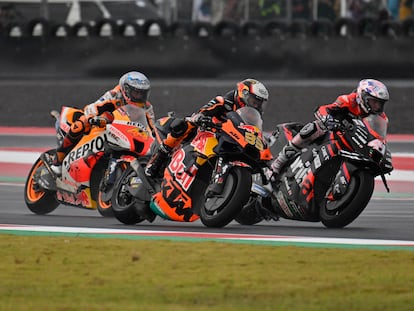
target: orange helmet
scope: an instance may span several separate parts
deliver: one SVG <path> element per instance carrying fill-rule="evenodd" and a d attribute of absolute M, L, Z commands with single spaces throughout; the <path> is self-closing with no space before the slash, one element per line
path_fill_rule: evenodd
<path fill-rule="evenodd" d="M 132 71 L 125 74 L 120 78 L 119 83 L 122 94 L 127 103 L 130 104 L 138 105 L 143 107 L 147 101 L 149 96 L 150 90 L 150 82 L 148 78 L 143 74 L 135 71 Z"/>
<path fill-rule="evenodd" d="M 250 106 L 256 109 L 261 113 L 263 112 L 266 106 L 269 96 L 268 90 L 266 88 L 262 83 L 254 79 L 245 79 L 237 84 L 237 91 L 236 98 L 237 102 L 236 105 L 240 108 L 246 106 Z"/>

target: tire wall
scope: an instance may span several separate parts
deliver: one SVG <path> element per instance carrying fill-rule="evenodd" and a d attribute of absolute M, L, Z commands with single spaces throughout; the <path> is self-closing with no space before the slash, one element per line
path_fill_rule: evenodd
<path fill-rule="evenodd" d="M 247 33 L 231 24 L 221 24 L 212 29 L 205 27 L 213 33 L 204 37 L 186 34 L 168 33 L 159 36 L 139 35 L 128 37 L 120 34 L 103 37 L 95 33 L 82 37 L 74 35 L 59 37 L 50 35 L 13 37 L 4 35 L 0 37 L 0 93 L 2 97 L 0 108 L 0 126 L 52 126 L 48 111 L 63 105 L 71 105 L 81 107 L 96 100 L 106 90 L 113 87 L 122 74 L 131 70 L 143 71 L 152 81 L 151 101 L 154 105 L 157 116 L 162 116 L 173 109 L 180 115 L 190 114 L 213 97 L 234 88 L 236 82 L 249 77 L 261 80 L 269 89 L 271 98 L 264 117 L 266 130 L 271 130 L 276 123 L 294 121 L 306 122 L 312 119 L 315 106 L 333 102 L 338 95 L 351 92 L 361 78 L 374 78 L 382 80 L 389 86 L 391 97 L 387 110 L 390 120 L 389 133 L 414 133 L 414 125 L 411 121 L 414 73 L 414 42 L 407 29 L 404 35 L 394 36 L 377 33 L 339 36 L 328 31 L 321 34 L 304 31 L 300 33 Z"/>
<path fill-rule="evenodd" d="M 114 86 L 117 82 L 117 78 L 101 80 L 28 81 L 16 80 L 4 82 L 0 82 L 0 93 L 3 99 L 3 103 L 0 107 L 0 126 L 54 126 L 48 112 L 52 109 L 58 109 L 62 105 L 67 105 L 81 107 L 98 99 L 101 94 Z M 270 92 L 270 99 L 264 115 L 264 128 L 271 131 L 277 123 L 296 121 L 305 122 L 312 120 L 314 108 L 318 105 L 329 103 L 335 100 L 338 95 L 350 92 L 355 86 L 357 80 L 341 81 L 334 83 L 317 81 L 309 86 L 309 81 L 299 81 L 283 82 L 263 79 Z M 223 94 L 234 87 L 234 80 L 163 80 L 153 79 L 150 99 L 153 104 L 157 117 L 165 116 L 169 111 L 174 111 L 180 116 L 188 115 L 197 110 L 214 96 Z M 389 87 L 392 99 L 389 103 L 386 110 L 390 120 L 389 133 L 410 134 L 414 133 L 414 125 L 412 121 L 412 107 L 411 98 L 414 98 L 414 88 L 410 86 L 402 86 L 398 83 L 390 82 Z M 247 75 L 241 75 L 238 79 L 243 79 Z M 256 78 L 261 79 L 260 74 Z"/>

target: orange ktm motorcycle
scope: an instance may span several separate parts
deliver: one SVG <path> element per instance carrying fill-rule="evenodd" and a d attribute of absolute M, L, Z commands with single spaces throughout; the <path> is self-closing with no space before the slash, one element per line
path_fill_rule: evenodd
<path fill-rule="evenodd" d="M 115 217 L 121 222 L 127 224 L 134 224 L 147 220 L 151 222 L 158 216 L 168 220 L 182 222 L 192 222 L 200 219 L 205 226 L 212 227 L 223 227 L 232 221 L 249 199 L 252 182 L 252 173 L 262 173 L 267 161 L 271 159 L 270 151 L 265 145 L 262 133 L 262 120 L 260 114 L 254 109 L 250 107 L 245 107 L 235 111 L 228 112 L 224 122 L 220 122 L 214 118 L 210 124 L 200 124 L 191 138 L 175 149 L 164 171 L 162 178 L 156 179 L 146 177 L 144 170 L 145 163 L 139 158 L 132 162 L 118 181 L 113 193 L 112 206 Z M 172 118 L 163 118 L 156 123 L 159 141 L 168 133 L 168 127 L 171 122 Z"/>
<path fill-rule="evenodd" d="M 84 136 L 65 158 L 62 165 L 62 175 L 57 177 L 50 168 L 56 151 L 52 149 L 42 153 L 31 169 L 25 185 L 25 201 L 28 208 L 35 214 L 47 214 L 54 210 L 61 204 L 91 209 L 97 209 L 102 216 L 113 216 L 111 204 L 111 197 L 115 180 L 121 176 L 122 171 L 126 169 L 128 163 L 138 157 L 149 157 L 150 147 L 154 139 L 148 125 L 145 112 L 142 108 L 130 104 L 119 108 L 113 112 L 113 122 L 105 124 L 98 117 L 90 122 L 92 126 L 91 132 Z M 69 107 L 62 107 L 61 113 L 55 112 L 57 136 L 58 144 L 60 144 L 65 134 L 69 129 L 75 115 L 83 111 Z"/>

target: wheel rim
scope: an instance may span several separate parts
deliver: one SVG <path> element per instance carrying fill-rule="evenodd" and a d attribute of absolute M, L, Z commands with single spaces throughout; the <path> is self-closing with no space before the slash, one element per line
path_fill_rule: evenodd
<path fill-rule="evenodd" d="M 107 209 L 111 208 L 112 204 L 111 205 L 111 201 L 106 201 L 102 200 L 102 193 L 103 192 L 99 191 L 98 199 L 98 203 L 102 210 L 103 209 Z"/>
<path fill-rule="evenodd" d="M 34 176 L 37 171 L 43 164 L 43 162 L 39 161 L 32 170 L 30 175 L 28 178 L 27 187 L 26 191 L 27 199 L 31 201 L 31 202 L 35 202 L 42 198 L 45 194 L 45 192 L 43 191 L 36 191 L 35 189 L 37 184 L 35 180 L 34 181 Z"/>

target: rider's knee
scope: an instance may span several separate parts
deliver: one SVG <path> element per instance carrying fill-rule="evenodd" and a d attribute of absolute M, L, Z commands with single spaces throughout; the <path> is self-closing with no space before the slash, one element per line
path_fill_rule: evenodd
<path fill-rule="evenodd" d="M 188 128 L 188 124 L 185 120 L 177 118 L 172 122 L 170 126 L 171 132 L 170 131 L 172 137 L 177 138 L 182 136 L 187 132 Z"/>

